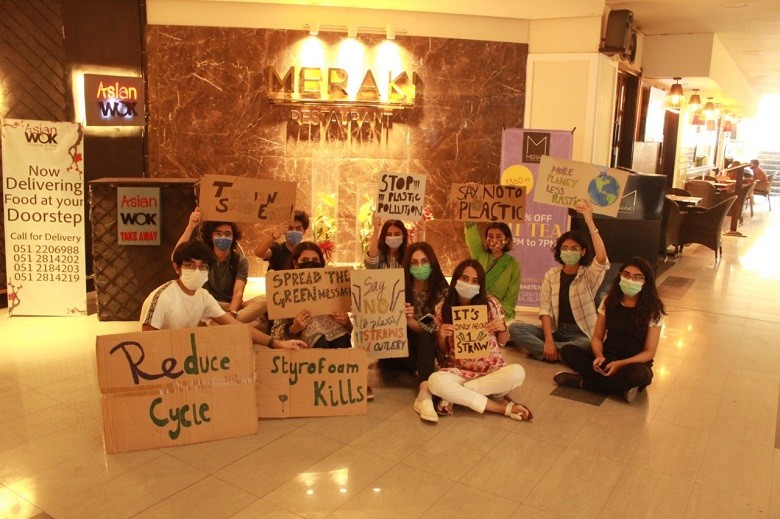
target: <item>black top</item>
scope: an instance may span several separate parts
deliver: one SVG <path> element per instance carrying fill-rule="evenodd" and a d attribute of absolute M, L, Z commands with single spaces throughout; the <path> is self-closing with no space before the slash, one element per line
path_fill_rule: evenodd
<path fill-rule="evenodd" d="M 270 246 L 271 255 L 268 261 L 269 265 L 267 270 L 285 270 L 288 261 L 292 254 L 292 251 L 286 246 L 286 242 L 282 243 L 275 243 Z"/>
<path fill-rule="evenodd" d="M 562 271 L 560 273 L 560 278 L 559 301 L 558 324 L 575 324 L 576 322 L 572 312 L 569 294 L 571 284 L 575 278 L 577 274 L 568 274 Z"/>
<path fill-rule="evenodd" d="M 604 342 L 604 357 L 613 360 L 620 360 L 632 357 L 643 351 L 648 333 L 648 326 L 637 327 L 635 323 L 636 307 L 630 308 L 621 304 L 615 310 L 607 308 L 606 319 L 606 338 Z M 651 360 L 648 365 L 653 365 Z"/>

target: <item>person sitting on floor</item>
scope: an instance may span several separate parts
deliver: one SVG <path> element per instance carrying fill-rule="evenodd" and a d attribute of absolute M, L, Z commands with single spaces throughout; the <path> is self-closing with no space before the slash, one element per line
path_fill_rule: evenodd
<path fill-rule="evenodd" d="M 657 292 L 653 270 L 644 258 L 634 257 L 623 265 L 608 294 L 599 307 L 599 313 L 591 345 L 591 351 L 586 351 L 572 345 L 565 345 L 561 351 L 562 360 L 575 372 L 558 372 L 553 380 L 559 385 L 610 393 L 622 393 L 627 402 L 632 402 L 638 393 L 650 384 L 653 378 L 652 365 L 659 341 L 665 308 Z"/>
<path fill-rule="evenodd" d="M 206 244 L 198 240 L 190 240 L 177 246 L 173 254 L 173 266 L 178 278 L 167 282 L 151 292 L 143 304 L 140 319 L 140 323 L 143 331 L 154 330 L 188 328 L 198 326 L 202 320 L 211 319 L 219 325 L 242 324 L 220 307 L 219 303 L 203 287 L 208 278 L 210 266 L 215 260 L 213 253 Z M 250 326 L 251 339 L 255 343 L 272 348 L 295 349 L 307 346 L 300 340 L 275 340 L 268 335 Z"/>

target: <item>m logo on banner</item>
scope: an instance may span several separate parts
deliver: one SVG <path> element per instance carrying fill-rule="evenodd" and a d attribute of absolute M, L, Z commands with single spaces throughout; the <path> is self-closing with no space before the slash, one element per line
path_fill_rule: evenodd
<path fill-rule="evenodd" d="M 532 163 L 539 163 L 543 155 L 550 155 L 550 133 L 542 132 L 527 132 L 524 134 L 523 147 L 523 162 Z"/>

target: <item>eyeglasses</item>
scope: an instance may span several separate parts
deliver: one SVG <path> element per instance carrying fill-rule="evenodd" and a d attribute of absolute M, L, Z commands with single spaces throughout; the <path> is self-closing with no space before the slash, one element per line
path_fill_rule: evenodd
<path fill-rule="evenodd" d="M 644 282 L 646 278 L 645 277 L 644 275 L 640 274 L 633 274 L 633 275 L 627 271 L 623 271 L 620 275 L 622 278 L 638 282 Z"/>
<path fill-rule="evenodd" d="M 209 270 L 209 265 L 207 264 L 202 264 L 198 265 L 190 263 L 183 263 L 181 267 L 183 270 L 187 270 L 191 271 L 198 270 L 202 272 L 208 272 Z"/>
<path fill-rule="evenodd" d="M 567 246 L 563 245 L 562 247 L 561 245 L 561 251 L 570 251 L 579 252 L 581 251 L 581 247 L 577 246 L 578 245 L 572 246 Z"/>
<path fill-rule="evenodd" d="M 234 236 L 233 235 L 232 231 L 215 231 L 212 233 L 212 237 L 222 237 L 231 238 Z"/>

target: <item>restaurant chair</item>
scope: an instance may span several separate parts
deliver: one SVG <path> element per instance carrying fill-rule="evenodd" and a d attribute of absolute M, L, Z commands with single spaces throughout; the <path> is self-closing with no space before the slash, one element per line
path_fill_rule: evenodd
<path fill-rule="evenodd" d="M 773 181 L 775 173 L 767 174 L 767 181 L 758 181 L 755 187 L 754 192 L 755 195 L 760 195 L 766 197 L 769 209 L 771 212 L 771 203 L 770 194 Z M 752 197 L 750 201 L 751 205 L 751 215 L 752 213 L 752 208 L 753 200 Z"/>
<path fill-rule="evenodd" d="M 743 217 L 744 211 L 750 205 L 751 218 L 753 215 L 752 205 L 749 203 L 752 198 L 757 181 L 753 181 L 749 184 L 744 184 L 742 189 L 736 201 L 733 205 L 729 214 L 732 216 L 738 216 L 740 225 L 743 224 Z"/>
<path fill-rule="evenodd" d="M 715 251 L 716 263 L 722 255 L 722 228 L 729 210 L 737 199 L 736 194 L 703 211 L 688 212 L 683 221 L 680 230 L 680 240 L 683 244 L 696 243 L 701 244 Z"/>
<path fill-rule="evenodd" d="M 680 188 L 667 188 L 665 191 L 665 195 L 669 195 L 684 196 L 690 197 L 693 195 L 692 194 L 684 189 Z"/>
<path fill-rule="evenodd" d="M 710 182 L 716 182 L 719 180 L 714 176 L 710 175 L 707 175 L 703 176 L 702 180 Z"/>
<path fill-rule="evenodd" d="M 690 192 L 691 196 L 703 198 L 697 205 L 699 207 L 708 208 L 713 206 L 718 202 L 717 197 L 717 191 L 715 186 L 710 182 L 702 180 L 690 180 L 685 183 L 684 189 L 689 192 Z"/>
<path fill-rule="evenodd" d="M 682 242 L 680 238 L 680 232 L 682 224 L 686 217 L 687 211 L 683 210 L 674 200 L 664 199 L 664 209 L 662 223 L 662 229 L 664 261 L 666 262 L 669 248 L 674 246 L 674 259 L 676 260 L 682 252 Z"/>

